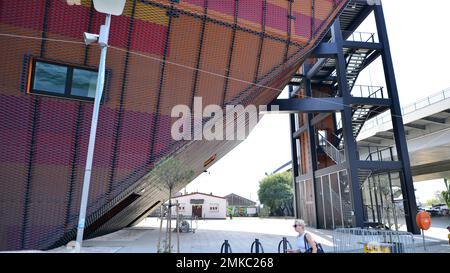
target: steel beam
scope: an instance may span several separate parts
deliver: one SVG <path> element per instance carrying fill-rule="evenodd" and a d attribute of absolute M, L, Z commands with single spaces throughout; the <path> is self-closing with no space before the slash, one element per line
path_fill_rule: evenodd
<path fill-rule="evenodd" d="M 391 104 L 391 99 L 383 99 L 369 98 L 355 97 L 351 97 L 348 101 L 350 105 L 363 105 L 382 106 L 390 106 Z"/>
<path fill-rule="evenodd" d="M 316 113 L 335 112 L 343 110 L 343 102 L 342 98 L 306 98 L 302 99 L 294 98 L 289 99 L 277 99 L 268 105 L 267 110 L 268 113 L 275 111 L 281 113 L 312 113 Z"/>
<path fill-rule="evenodd" d="M 359 97 L 351 97 L 348 101 L 350 105 L 362 105 L 381 106 L 390 106 L 391 104 L 391 100 L 389 99 L 369 98 Z"/>
<path fill-rule="evenodd" d="M 294 86 L 300 86 L 303 84 L 300 82 L 289 82 L 289 85 Z M 297 92 L 294 92 L 294 96 L 295 94 Z"/>
<path fill-rule="evenodd" d="M 310 55 L 310 57 L 321 58 L 335 58 L 337 53 L 337 49 L 335 44 L 331 43 L 321 43 L 314 49 Z"/>
<path fill-rule="evenodd" d="M 306 74 L 306 78 L 311 79 L 313 78 L 322 67 L 325 63 L 327 59 L 326 58 L 322 58 L 318 60 L 313 66 Z"/>
<path fill-rule="evenodd" d="M 352 124 L 352 107 L 346 106 L 341 113 L 343 124 L 343 134 L 345 142 L 346 156 L 346 162 L 349 164 L 348 173 L 350 180 L 353 204 L 354 219 L 354 226 L 363 228 L 364 224 L 363 203 L 359 182 L 358 171 L 355 164 L 358 160 L 357 155 L 357 146 L 353 135 Z M 337 18 L 331 28 L 332 37 L 332 41 L 336 44 L 338 51 L 336 63 L 336 68 L 338 80 L 339 94 L 343 99 L 344 104 L 348 106 L 352 98 L 348 85 L 346 71 L 346 62 L 343 50 L 343 38 L 339 18 Z"/>
<path fill-rule="evenodd" d="M 348 41 L 343 41 L 343 46 L 344 48 L 353 49 L 365 49 L 377 51 L 382 49 L 382 45 L 380 43 L 366 42 Z"/>
<path fill-rule="evenodd" d="M 308 134 L 308 147 L 310 152 L 309 163 L 310 169 L 309 167 L 308 173 L 310 173 L 312 177 L 313 196 L 314 210 L 315 219 L 314 220 L 316 229 L 318 226 L 318 215 L 316 203 L 317 189 L 315 183 L 315 179 L 314 175 L 316 170 L 318 169 L 317 160 L 316 140 L 314 128 L 312 122 L 311 122 L 313 118 L 313 114 L 307 112 L 307 117 L 306 122 Z M 305 87 L 305 97 L 312 97 L 312 89 L 311 82 L 307 77 L 304 82 L 305 84 L 304 89 Z M 303 64 L 303 70 L 307 75 L 310 68 L 307 64 Z"/>
<path fill-rule="evenodd" d="M 345 161 L 344 163 L 336 165 L 335 165 L 325 168 L 318 170 L 315 172 L 315 176 L 318 177 L 329 174 L 334 173 L 335 173 L 348 169 L 349 166 L 348 165 Z"/>
<path fill-rule="evenodd" d="M 408 231 L 409 231 L 415 234 L 420 234 L 420 232 L 415 221 L 415 216 L 417 212 L 417 207 L 413 183 L 409 157 L 401 109 L 400 106 L 398 93 L 394 69 L 390 48 L 386 25 L 383 10 L 381 5 L 374 5 L 374 14 L 380 43 L 383 45 L 382 58 L 386 84 L 389 95 L 392 101 L 391 109 L 392 117 L 392 121 L 398 157 L 402 164 L 402 171 L 400 174 L 400 178 L 403 198 L 405 199 L 405 217 Z"/>
<path fill-rule="evenodd" d="M 398 161 L 363 161 L 359 160 L 354 163 L 357 167 L 358 168 L 363 170 L 382 171 L 400 171 L 402 168 L 402 163 Z"/>
<path fill-rule="evenodd" d="M 296 218 L 300 218 L 297 209 L 298 191 L 298 184 L 297 184 L 295 179 L 299 174 L 298 158 L 297 149 L 297 145 L 296 138 L 293 138 L 293 135 L 296 130 L 296 127 L 299 125 L 295 123 L 295 114 L 291 114 L 289 115 L 290 121 L 290 138 L 291 144 L 292 170 L 292 174 L 294 194 L 293 203 L 294 201 L 293 209 L 294 207 L 294 215 Z M 293 87 L 289 85 L 289 93 L 293 93 Z"/>
<path fill-rule="evenodd" d="M 310 80 L 316 81 L 320 81 L 325 82 L 330 81 L 335 82 L 337 81 L 337 77 L 333 76 L 327 76 L 325 77 L 314 77 Z"/>

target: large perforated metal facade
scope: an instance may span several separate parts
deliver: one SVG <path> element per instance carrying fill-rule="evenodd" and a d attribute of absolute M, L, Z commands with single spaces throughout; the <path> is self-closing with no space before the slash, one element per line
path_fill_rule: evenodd
<path fill-rule="evenodd" d="M 271 102 L 280 92 L 303 61 L 305 54 L 312 49 L 348 1 L 341 0 L 214 0 L 146 1 L 128 0 L 123 15 L 112 19 L 107 62 L 107 86 L 100 112 L 89 199 L 86 238 L 102 235 L 136 223 L 167 197 L 167 191 L 149 172 L 157 161 L 166 156 L 172 156 L 199 174 L 205 169 L 204 162 L 216 154 L 214 163 L 237 145 L 240 141 L 174 141 L 171 136 L 171 126 L 175 119 L 170 117 L 172 107 L 181 104 L 192 106 L 195 96 L 202 97 L 204 105 L 252 104 L 261 105 Z M 105 17 L 95 11 L 90 1 L 83 0 L 80 5 L 68 5 L 66 0 L 1 0 L 0 8 L 0 250 L 31 249 L 45 249 L 62 245 L 75 237 L 92 110 L 92 102 L 32 94 L 28 93 L 31 60 L 40 59 L 71 65 L 97 68 L 100 50 L 97 45 L 85 46 L 82 37 L 84 31 L 97 33 Z M 186 185 L 177 185 L 177 191 Z"/>

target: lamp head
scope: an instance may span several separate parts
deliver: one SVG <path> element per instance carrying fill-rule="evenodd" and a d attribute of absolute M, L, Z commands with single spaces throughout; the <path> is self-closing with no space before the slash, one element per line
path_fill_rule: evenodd
<path fill-rule="evenodd" d="M 125 4 L 126 0 L 94 0 L 94 7 L 98 12 L 108 14 L 114 15 L 118 16 L 122 14 Z"/>

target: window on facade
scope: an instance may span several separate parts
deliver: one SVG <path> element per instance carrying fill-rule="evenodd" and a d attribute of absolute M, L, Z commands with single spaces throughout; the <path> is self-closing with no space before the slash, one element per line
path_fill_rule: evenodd
<path fill-rule="evenodd" d="M 78 67 L 35 59 L 32 62 L 30 73 L 30 79 L 31 81 L 28 88 L 29 93 L 64 97 L 76 99 L 89 100 L 93 101 L 95 97 L 97 78 L 97 71 L 92 69 Z"/>

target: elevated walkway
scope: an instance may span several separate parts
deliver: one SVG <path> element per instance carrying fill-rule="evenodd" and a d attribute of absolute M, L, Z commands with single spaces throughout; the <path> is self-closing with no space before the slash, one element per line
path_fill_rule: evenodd
<path fill-rule="evenodd" d="M 402 108 L 403 117 L 413 177 L 415 182 L 426 180 L 436 179 L 450 176 L 450 88 L 449 88 Z M 379 147 L 393 147 L 395 143 L 392 130 L 392 125 L 390 112 L 385 112 L 374 118 L 369 119 L 363 127 L 360 134 L 357 139 L 360 144 L 369 145 Z M 397 159 L 397 150 L 393 148 L 393 157 Z"/>

